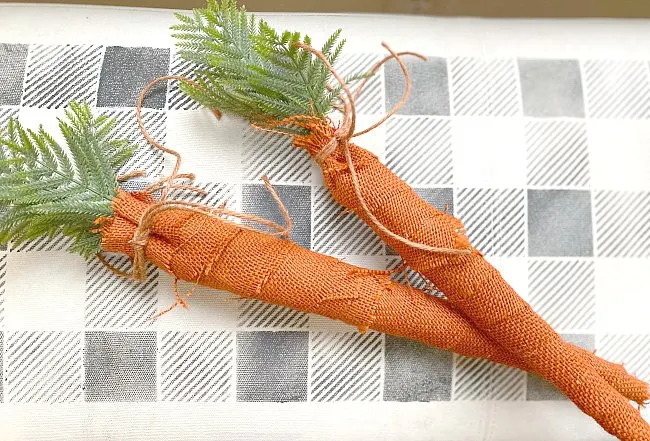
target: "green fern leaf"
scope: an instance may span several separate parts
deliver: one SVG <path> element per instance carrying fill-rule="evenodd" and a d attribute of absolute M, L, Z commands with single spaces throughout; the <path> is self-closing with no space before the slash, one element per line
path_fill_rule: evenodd
<path fill-rule="evenodd" d="M 72 102 L 66 110 L 66 119 L 59 119 L 59 128 L 66 141 L 66 148 L 61 147 L 41 126 L 38 130 L 25 129 L 17 120 L 11 119 L 5 130 L 0 129 L 0 244 L 11 242 L 18 244 L 44 236 L 51 237 L 61 234 L 74 238 L 71 251 L 88 257 L 100 251 L 101 238 L 99 234 L 91 232 L 95 221 L 99 217 L 112 215 L 111 202 L 117 192 L 116 170 L 125 164 L 137 148 L 126 140 L 112 139 L 115 122 L 106 116 L 94 117 L 88 105 Z"/>
<path fill-rule="evenodd" d="M 259 122 L 272 118 L 279 119 L 302 114 L 312 114 L 322 117 L 331 111 L 339 97 L 328 90 L 332 75 L 322 62 L 310 53 L 296 44 L 300 42 L 311 45 L 312 41 L 309 36 L 290 31 L 278 32 L 265 22 L 247 14 L 244 8 L 238 8 L 234 0 L 209 0 L 206 8 L 194 10 L 191 15 L 175 14 L 179 22 L 172 27 L 181 58 L 199 65 L 195 72 L 198 88 L 185 84 L 180 87 L 187 95 L 205 106 L 236 114 L 254 122 Z M 341 54 L 344 45 L 340 28 L 330 36 L 322 47 L 322 52 L 332 65 Z"/>

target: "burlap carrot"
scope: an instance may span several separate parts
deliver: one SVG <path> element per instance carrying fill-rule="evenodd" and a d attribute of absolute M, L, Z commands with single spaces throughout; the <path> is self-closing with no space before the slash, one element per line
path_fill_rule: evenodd
<path fill-rule="evenodd" d="M 219 215 L 237 215 L 224 208 L 215 209 L 181 201 L 155 201 L 149 193 L 129 194 L 118 190 L 114 171 L 128 159 L 134 149 L 127 141 L 110 139 L 113 122 L 103 117 L 93 118 L 88 107 L 72 103 L 67 113 L 68 121 L 61 121 L 60 126 L 67 143 L 67 149 L 62 148 L 42 129 L 35 132 L 23 129 L 17 121 L 10 121 L 8 130 L 0 136 L 0 203 L 4 207 L 0 221 L 0 243 L 16 243 L 46 235 L 65 234 L 74 240 L 73 250 L 87 257 L 102 251 L 120 252 L 134 257 L 135 266 L 143 266 L 146 258 L 178 278 L 346 321 L 363 329 L 369 328 L 409 338 L 466 355 L 524 368 L 522 364 L 479 332 L 445 301 L 396 283 L 390 279 L 390 272 L 370 271 L 301 248 L 290 242 L 223 219 Z M 639 394 L 642 385 L 625 375 L 623 368 L 595 357 L 586 357 L 618 388 L 632 397 Z M 174 179 L 167 179 L 149 188 L 149 192 L 168 193 L 170 188 L 187 186 Z M 284 229 L 270 222 L 258 219 L 281 233 Z M 176 178 L 187 176 L 176 173 Z"/>
<path fill-rule="evenodd" d="M 300 247 L 291 242 L 198 212 L 171 201 L 168 209 L 154 201 L 149 195 L 120 192 L 112 204 L 114 214 L 101 228 L 103 250 L 134 256 L 134 238 L 145 214 L 152 219 L 144 234 L 147 238 L 143 257 L 178 278 L 218 289 L 342 321 L 364 330 L 369 329 L 415 340 L 436 347 L 472 357 L 483 358 L 525 370 L 524 365 L 486 337 L 445 301 L 422 291 L 391 281 L 390 272 L 367 270 Z M 647 385 L 625 375 L 622 366 L 609 363 L 582 349 L 584 356 L 618 388 L 633 397 L 646 391 Z"/>
<path fill-rule="evenodd" d="M 323 168 L 326 183 L 336 200 L 359 215 L 417 271 L 430 279 L 469 320 L 514 356 L 555 384 L 585 412 L 593 417 L 609 432 L 625 440 L 650 439 L 650 427 L 620 393 L 610 386 L 588 360 L 574 347 L 568 344 L 521 299 L 499 274 L 468 241 L 460 221 L 431 207 L 372 155 L 352 144 L 351 139 L 381 124 L 404 102 L 405 98 L 382 119 L 368 129 L 355 132 L 355 102 L 361 89 L 353 93 L 332 66 L 342 49 L 338 30 L 319 52 L 313 49 L 309 38 L 292 32 L 277 33 L 265 23 L 238 10 L 234 2 L 210 0 L 207 9 L 195 10 L 193 16 L 177 15 L 181 23 L 174 27 L 181 56 L 197 64 L 197 85 L 183 84 L 182 89 L 202 104 L 245 117 L 262 129 L 294 135 L 294 144 L 307 150 Z M 343 122 L 335 126 L 326 116 L 333 109 L 343 110 Z M 386 46 L 406 74 L 407 95 L 411 84 L 402 57 Z"/>

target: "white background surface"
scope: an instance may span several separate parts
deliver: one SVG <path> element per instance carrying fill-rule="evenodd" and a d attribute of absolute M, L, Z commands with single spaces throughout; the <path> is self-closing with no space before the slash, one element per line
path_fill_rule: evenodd
<path fill-rule="evenodd" d="M 344 402 L 326 405 L 314 403 L 216 403 L 212 404 L 146 403 L 125 404 L 77 403 L 63 405 L 21 404 L 3 403 L 0 407 L 0 432 L 5 440 L 52 439 L 133 439 L 249 440 L 272 439 L 338 440 L 397 439 L 424 440 L 599 440 L 610 439 L 591 419 L 583 415 L 569 402 L 542 402 L 448 401 L 425 403 L 364 403 Z M 646 21 L 515 21 L 387 16 L 296 15 L 292 16 L 264 15 L 272 24 L 307 31 L 318 42 L 335 28 L 344 27 L 349 42 L 348 49 L 381 52 L 380 41 L 385 40 L 397 49 L 440 55 L 497 56 L 646 59 L 650 53 L 650 24 Z M 171 11 L 115 8 L 12 5 L 0 5 L 0 42 L 60 44 L 69 43 L 164 47 L 173 45 L 167 28 L 175 21 Z M 638 285 L 621 274 L 628 271 L 643 272 L 644 268 L 618 268 L 618 263 L 611 267 L 612 279 L 599 286 L 607 291 L 604 298 L 599 292 L 599 322 L 607 327 L 610 317 L 617 322 L 628 313 L 629 330 L 646 332 L 650 302 L 646 285 Z M 613 159 L 604 153 L 593 162 L 594 178 L 612 185 L 607 169 Z M 615 164 L 620 167 L 631 167 L 630 179 L 637 189 L 641 178 L 648 187 L 647 169 L 628 163 Z M 54 305 L 50 313 L 62 315 L 61 326 L 76 318 L 78 311 L 64 310 L 66 305 Z M 497 136 L 496 128 L 486 128 L 488 134 L 468 134 L 468 143 L 476 136 Z M 53 283 L 64 283 L 64 277 L 57 273 Z M 174 129 L 169 127 L 169 141 L 173 141 Z M 616 184 L 628 188 L 626 181 L 616 180 Z M 217 135 L 226 136 L 221 128 Z"/>

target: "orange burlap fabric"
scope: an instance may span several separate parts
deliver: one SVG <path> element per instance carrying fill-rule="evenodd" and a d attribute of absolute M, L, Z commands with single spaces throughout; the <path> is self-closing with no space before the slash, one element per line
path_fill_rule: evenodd
<path fill-rule="evenodd" d="M 425 276 L 446 295 L 458 310 L 488 336 L 512 354 L 518 355 L 528 367 L 556 385 L 583 411 L 594 418 L 605 430 L 623 440 L 650 440 L 650 427 L 624 397 L 608 383 L 584 354 L 565 342 L 504 280 L 498 271 L 489 264 L 477 250 L 467 255 L 452 255 L 422 251 L 385 236 L 372 223 L 362 209 L 353 189 L 351 175 L 340 147 L 321 162 L 325 181 L 335 200 L 361 217 L 413 268 Z M 461 221 L 428 205 L 405 183 L 380 162 L 376 156 L 350 143 L 349 147 L 358 176 L 361 192 L 371 212 L 389 230 L 412 241 L 432 246 L 451 248 L 467 248 L 470 244 L 463 232 Z M 294 144 L 314 155 L 333 138 L 335 128 L 322 124 L 306 136 L 294 137 Z"/>
<path fill-rule="evenodd" d="M 385 275 L 376 275 L 336 259 L 303 249 L 292 243 L 201 215 L 178 211 L 169 211 L 161 214 L 155 223 L 146 248 L 146 256 L 148 260 L 178 278 L 218 289 L 223 289 L 240 295 L 323 315 L 357 326 L 416 340 L 432 346 L 453 351 L 466 356 L 484 358 L 518 368 L 526 368 L 521 362 L 487 338 L 445 301 L 394 282 Z M 151 202 L 147 196 L 120 192 L 112 205 L 116 216 L 102 226 L 103 250 L 132 255 L 133 249 L 130 243 L 142 214 Z M 646 389 L 646 385 L 628 376 L 622 366 L 609 363 L 579 348 L 584 356 L 614 385 L 632 399 Z"/>
<path fill-rule="evenodd" d="M 388 274 L 376 273 L 300 247 L 294 243 L 260 232 L 250 230 L 200 214 L 177 210 L 162 212 L 155 221 L 145 251 L 148 260 L 177 278 L 217 289 L 227 290 L 243 297 L 254 298 L 343 321 L 364 330 L 370 329 L 415 339 L 427 344 L 468 356 L 484 358 L 517 367 L 522 365 L 480 333 L 445 301 L 391 280 Z M 132 239 L 141 215 L 150 203 L 147 196 L 120 192 L 113 202 L 115 216 L 102 225 L 102 249 L 133 256 Z"/>

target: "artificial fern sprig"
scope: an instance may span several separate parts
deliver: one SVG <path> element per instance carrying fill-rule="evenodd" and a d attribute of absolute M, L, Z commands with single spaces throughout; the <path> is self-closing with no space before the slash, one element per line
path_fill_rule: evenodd
<path fill-rule="evenodd" d="M 72 102 L 66 110 L 66 119 L 59 119 L 59 128 L 66 142 L 65 148 L 60 145 L 41 127 L 36 131 L 24 128 L 17 120 L 11 119 L 5 131 L 0 128 L 0 245 L 11 241 L 17 244 L 44 236 L 53 237 L 59 233 L 74 238 L 71 250 L 87 257 L 100 251 L 100 234 L 91 231 L 96 220 L 101 217 L 112 216 L 111 202 L 117 193 L 117 180 L 115 170 L 124 165 L 134 152 L 135 146 L 123 139 L 112 139 L 115 121 L 105 116 L 94 117 L 88 105 Z"/>
<path fill-rule="evenodd" d="M 325 116 L 333 107 L 339 94 L 328 89 L 332 75 L 325 65 L 297 43 L 312 44 L 309 36 L 287 31 L 279 33 L 265 22 L 246 12 L 244 8 L 238 8 L 235 0 L 209 0 L 206 8 L 193 10 L 192 15 L 176 14 L 179 23 L 172 27 L 181 57 L 198 65 L 195 71 L 197 85 L 186 83 L 180 86 L 185 93 L 203 105 L 241 116 L 253 122 L 259 122 L 271 119 L 281 120 L 290 116 L 301 115 Z M 341 30 L 336 30 L 320 49 L 332 66 L 342 53 L 345 41 L 340 38 Z M 356 74 L 346 79 L 352 81 L 364 78 L 366 74 Z"/>

